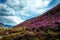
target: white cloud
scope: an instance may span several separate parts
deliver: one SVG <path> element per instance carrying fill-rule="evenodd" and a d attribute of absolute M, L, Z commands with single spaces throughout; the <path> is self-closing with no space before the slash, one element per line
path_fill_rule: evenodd
<path fill-rule="evenodd" d="M 20 14 L 24 16 L 29 16 L 29 14 L 23 13 Z"/>
<path fill-rule="evenodd" d="M 32 1 L 28 1 L 28 5 L 30 6 L 27 6 L 28 10 L 27 8 L 27 12 L 29 10 L 35 12 L 37 15 L 39 12 L 40 15 L 44 13 L 42 12 L 44 12 L 49 8 L 44 8 L 47 7 L 48 7 L 49 3 L 53 0 L 30 0 Z M 30 8 L 28 8 L 28 7 L 29 7 Z M 39 9 L 38 10 L 38 8 L 39 8 Z"/>
<path fill-rule="evenodd" d="M 24 16 L 29 16 L 29 14 L 23 11 L 17 11 L 17 14 Z"/>
<path fill-rule="evenodd" d="M 31 7 L 35 8 L 40 7 L 47 7 L 48 5 L 52 0 L 28 0 L 30 1 L 27 0 L 27 5 L 26 3 L 27 6 L 25 7 L 30 7 L 31 9 Z"/>
<path fill-rule="evenodd" d="M 7 8 L 6 9 L 9 11 L 7 14 L 12 14 L 12 15 L 20 14 L 24 16 L 29 16 L 29 13 L 27 14 L 28 11 L 36 11 L 37 8 L 44 8 L 44 7 L 47 7 L 48 5 L 52 0 L 9 0 L 7 1 L 7 4 L 9 4 L 9 6 L 8 5 L 6 5 Z M 20 10 L 20 5 L 24 5 L 24 8 L 22 10 Z M 37 11 L 37 14 L 39 11 L 43 11 L 44 9 L 42 9 Z M 10 8 L 9 6 L 11 6 Z M 11 8 L 11 7 L 13 7 Z M 41 12 L 40 13 L 41 13 Z M 33 14 L 34 14 L 34 13 Z"/>
<path fill-rule="evenodd" d="M 8 5 L 4 4 L 0 4 L 0 10 L 7 10 L 5 11 L 0 11 L 0 12 L 4 14 L 8 14 L 9 15 L 10 14 L 15 15 L 17 13 L 13 10 L 15 9 L 10 8 Z"/>
<path fill-rule="evenodd" d="M 45 11 L 46 11 L 47 8 L 43 9 L 45 7 L 49 6 L 47 5 L 53 0 L 28 0 L 30 1 L 26 0 L 26 5 L 22 11 L 21 15 L 26 15 L 27 17 L 27 12 L 30 11 L 32 11 L 38 13 L 40 12 L 40 14 Z M 38 8 L 43 8 L 41 9 L 37 10 Z M 28 14 L 29 14 L 29 13 L 28 12 Z M 33 14 L 34 14 L 34 13 L 33 12 Z"/>
<path fill-rule="evenodd" d="M 22 15 L 22 16 L 30 16 L 29 11 L 32 11 L 34 15 L 36 13 L 38 14 L 39 13 L 39 15 L 44 14 L 42 12 L 43 12 L 47 10 L 47 8 L 44 9 L 44 7 L 47 7 L 48 5 L 52 0 L 7 0 L 7 4 L 3 4 L 2 6 L 0 6 L 1 9 L 3 6 L 5 9 L 9 11 L 5 13 L 9 15 L 11 14 L 11 15 L 15 15 L 15 16 L 4 16 L 4 18 L 8 19 L 8 20 L 12 20 L 15 24 L 14 24 L 12 22 L 9 24 L 9 22 L 8 23 L 7 22 L 4 24 L 15 25 L 20 23 L 26 20 L 23 20 L 20 18 L 21 16 L 20 17 L 16 16 L 17 13 L 18 15 Z M 22 6 L 23 7 L 21 11 L 21 7 L 19 6 L 24 5 Z M 38 9 L 38 8 L 40 8 Z M 1 5 L 1 4 L 0 4 Z M 8 5 L 7 4 L 8 4 Z M 42 9 L 43 8 L 43 9 Z M 1 17 L 1 16 L 0 16 Z M 3 17 L 3 16 L 2 17 Z M 32 17 L 32 16 L 31 16 Z M 1 18 L 2 19 L 2 18 Z M 27 19 L 26 19 L 27 20 Z"/>
<path fill-rule="evenodd" d="M 37 14 L 41 15 L 46 12 L 46 11 L 50 9 L 51 8 L 45 8 L 41 9 L 38 9 L 34 10 L 35 14 Z"/>
<path fill-rule="evenodd" d="M 21 4 L 20 3 L 20 1 L 18 0 L 14 0 L 17 5 Z"/>
<path fill-rule="evenodd" d="M 3 4 L 0 4 L 0 9 L 4 8 L 3 7 Z"/>
<path fill-rule="evenodd" d="M 20 18 L 16 16 L 4 16 L 6 19 L 11 20 L 17 24 L 18 24 L 24 21 L 25 20 L 23 20 Z M 11 24 L 12 24 L 12 23 L 11 22 Z"/>

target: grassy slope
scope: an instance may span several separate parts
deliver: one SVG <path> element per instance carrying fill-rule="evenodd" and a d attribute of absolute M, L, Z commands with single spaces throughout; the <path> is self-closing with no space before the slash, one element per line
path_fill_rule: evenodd
<path fill-rule="evenodd" d="M 24 28 L 22 27 L 20 28 L 6 28 L 8 29 L 4 28 L 0 28 L 0 40 L 18 40 L 16 39 L 20 40 L 24 39 L 22 40 L 48 40 L 46 39 L 51 40 L 60 40 L 60 32 L 58 30 L 58 33 L 56 28 L 30 28 L 32 29 L 28 28 Z M 20 39 L 20 37 L 21 37 L 21 38 Z"/>

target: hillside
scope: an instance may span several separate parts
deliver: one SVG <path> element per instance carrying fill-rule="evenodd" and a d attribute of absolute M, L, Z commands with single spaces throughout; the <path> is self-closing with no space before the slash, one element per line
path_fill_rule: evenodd
<path fill-rule="evenodd" d="M 42 15 L 31 19 L 27 20 L 24 22 L 15 26 L 12 28 L 5 28 L 1 27 L 0 30 L 0 40 L 60 40 L 60 4 L 59 4 L 53 8 Z"/>
<path fill-rule="evenodd" d="M 0 40 L 60 40 L 60 31 L 57 31 L 57 29 L 56 28 L 48 28 L 48 29 L 45 29 L 45 28 L 34 28 L 34 29 L 30 29 L 26 27 L 20 27 L 20 28 L 0 28 Z M 58 28 L 58 27 L 57 27 Z M 60 30 L 60 29 L 59 30 Z"/>
<path fill-rule="evenodd" d="M 27 20 L 24 22 L 13 27 L 22 27 L 20 26 L 25 27 L 31 27 L 29 28 L 36 27 L 46 27 L 44 26 L 54 27 L 58 25 L 59 24 L 60 26 L 60 4 L 59 4 L 53 8 L 42 15 L 39 16 L 31 19 Z"/>

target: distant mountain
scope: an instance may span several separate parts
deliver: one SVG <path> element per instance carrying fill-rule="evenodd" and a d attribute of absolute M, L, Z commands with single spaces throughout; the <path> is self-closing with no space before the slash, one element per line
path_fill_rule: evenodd
<path fill-rule="evenodd" d="M 0 27 L 4 27 L 4 24 L 0 23 Z"/>
<path fill-rule="evenodd" d="M 0 28 L 9 28 L 4 25 L 5 24 L 0 23 Z"/>
<path fill-rule="evenodd" d="M 54 27 L 58 25 L 60 25 L 60 4 L 58 4 L 58 5 L 48 11 L 42 15 L 39 16 L 31 19 L 27 20 L 24 22 L 13 27 L 46 27 L 44 26 Z"/>

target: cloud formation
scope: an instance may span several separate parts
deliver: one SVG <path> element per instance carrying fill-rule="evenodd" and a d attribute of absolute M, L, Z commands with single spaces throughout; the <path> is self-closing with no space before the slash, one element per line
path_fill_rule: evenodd
<path fill-rule="evenodd" d="M 33 18 L 33 17 L 36 17 L 36 16 L 41 15 L 48 10 L 51 9 L 53 6 L 51 6 L 53 3 L 51 4 L 51 3 L 53 0 L 6 0 L 6 1 L 4 0 L 4 1 L 0 0 L 0 18 L 1 20 L 0 20 L 0 23 L 3 23 L 4 25 L 11 25 L 11 26 L 14 26 L 28 19 Z M 55 3 L 58 3 L 59 1 L 55 0 Z M 5 3 L 3 3 L 5 1 Z M 55 4 L 54 5 L 55 5 Z M 51 6 L 51 7 L 50 6 Z M 3 21 L 2 21 L 3 20 Z"/>

